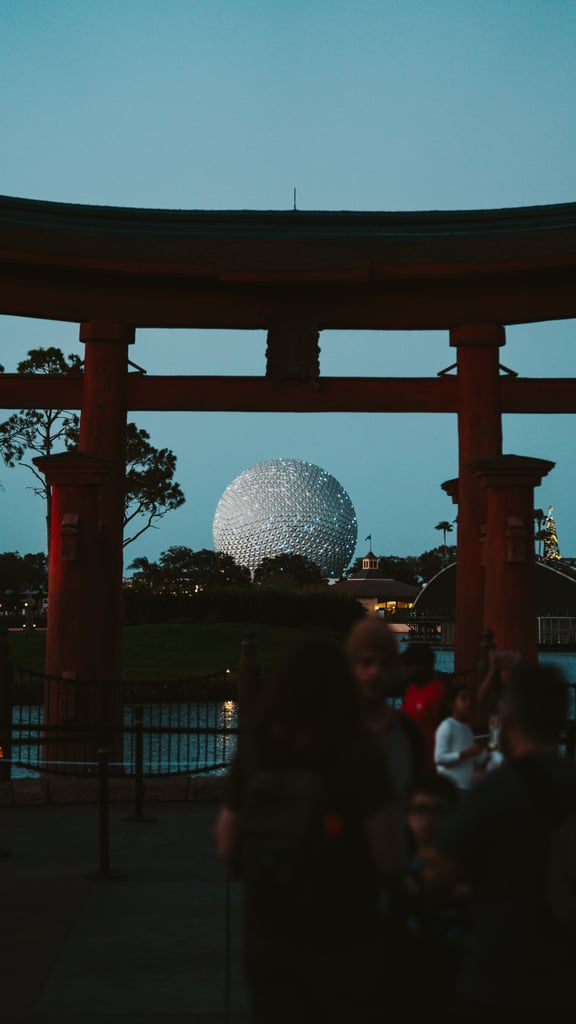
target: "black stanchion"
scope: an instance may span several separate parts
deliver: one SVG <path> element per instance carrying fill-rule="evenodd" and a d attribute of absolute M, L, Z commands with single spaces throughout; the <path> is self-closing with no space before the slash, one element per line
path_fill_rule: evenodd
<path fill-rule="evenodd" d="M 109 840 L 109 751 L 107 746 L 100 746 L 97 751 L 99 773 L 98 778 L 98 805 L 99 827 L 99 866 L 96 872 L 91 873 L 85 877 L 96 880 L 126 880 L 127 875 L 110 868 Z"/>
<path fill-rule="evenodd" d="M 224 1008 L 226 1021 L 230 1021 L 231 1017 L 231 950 L 232 940 L 231 917 L 231 878 L 230 867 L 226 864 L 225 873 L 225 968 L 224 991 Z"/>
<path fill-rule="evenodd" d="M 13 670 L 11 661 L 7 629 L 3 626 L 0 630 L 0 782 L 10 781 L 11 775 L 12 740 L 13 688 Z"/>
<path fill-rule="evenodd" d="M 247 632 L 243 638 L 241 645 L 241 655 L 238 668 L 238 724 L 240 729 L 244 730 L 250 727 L 257 707 L 260 700 L 262 682 L 255 635 Z"/>
<path fill-rule="evenodd" d="M 12 734 L 12 686 L 13 680 L 7 629 L 3 626 L 0 630 L 0 782 L 9 782 L 11 775 Z M 0 847 L 0 858 L 9 858 L 13 852 L 7 847 Z"/>
<path fill-rule="evenodd" d="M 143 809 L 144 797 L 143 744 L 143 708 L 137 705 L 134 710 L 134 733 L 135 755 L 135 813 L 122 819 L 123 821 L 134 822 L 156 823 L 159 820 L 153 816 L 145 814 Z"/>

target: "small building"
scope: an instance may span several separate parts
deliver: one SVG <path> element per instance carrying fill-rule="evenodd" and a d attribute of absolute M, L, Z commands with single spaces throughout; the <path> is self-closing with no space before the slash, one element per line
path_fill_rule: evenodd
<path fill-rule="evenodd" d="M 365 607 L 369 614 L 377 614 L 389 618 L 402 618 L 409 615 L 414 602 L 420 591 L 418 587 L 389 578 L 384 577 L 379 566 L 379 560 L 371 550 L 362 560 L 362 569 L 346 579 L 335 584 L 333 589 L 356 599 Z"/>

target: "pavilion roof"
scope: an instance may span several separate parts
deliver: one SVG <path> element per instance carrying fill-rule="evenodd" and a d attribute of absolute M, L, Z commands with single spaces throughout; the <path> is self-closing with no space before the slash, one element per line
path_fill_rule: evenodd
<path fill-rule="evenodd" d="M 576 574 L 572 565 L 562 560 L 557 562 L 538 559 L 535 565 L 535 574 L 537 609 L 539 615 L 576 614 Z M 456 563 L 452 563 L 435 576 L 421 592 L 414 609 L 416 615 L 425 615 L 454 610 L 456 598 Z"/>

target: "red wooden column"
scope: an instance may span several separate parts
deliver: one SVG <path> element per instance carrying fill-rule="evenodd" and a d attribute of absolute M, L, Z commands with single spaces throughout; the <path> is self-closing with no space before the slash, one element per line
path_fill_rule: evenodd
<path fill-rule="evenodd" d="M 534 489 L 556 464 L 545 460 L 504 454 L 498 459 L 478 461 L 469 468 L 487 496 L 487 508 L 485 554 L 484 627 L 493 629 L 498 648 L 518 650 L 524 661 L 536 664 L 538 659 L 538 648 L 533 521 Z"/>
<path fill-rule="evenodd" d="M 499 367 L 499 348 L 506 343 L 504 327 L 493 325 L 467 325 L 454 328 L 450 334 L 450 344 L 457 348 L 458 386 L 458 421 L 459 455 L 457 562 L 455 632 L 455 671 L 460 672 L 474 671 L 479 655 L 482 630 L 484 573 L 481 562 L 480 534 L 485 518 L 485 493 L 469 468 L 471 462 L 498 456 L 502 451 L 502 436 Z"/>
<path fill-rule="evenodd" d="M 110 463 L 110 473 L 100 491 L 99 500 L 102 601 L 100 616 L 101 637 L 106 653 L 101 678 L 108 680 L 120 680 L 122 671 L 123 597 L 122 593 L 123 555 L 122 543 L 125 488 L 125 465 L 128 353 L 128 347 L 134 340 L 134 328 L 120 323 L 101 321 L 84 322 L 80 328 L 80 339 L 85 345 L 84 386 L 80 425 L 80 450 L 107 459 Z"/>
<path fill-rule="evenodd" d="M 109 465 L 105 460 L 79 452 L 67 452 L 33 460 L 52 489 L 52 510 L 49 567 L 49 589 L 46 646 L 46 673 L 53 676 L 70 678 L 71 682 L 49 684 L 46 689 L 45 722 L 51 726 L 90 725 L 100 720 L 102 709 L 94 699 L 94 687 L 77 687 L 76 683 L 96 681 L 101 678 L 106 656 L 101 640 L 100 621 L 102 609 L 101 568 L 101 536 L 99 528 L 98 492 L 109 471 Z M 67 758 L 63 748 L 59 747 L 50 754 L 61 760 Z M 68 745 L 68 759 L 73 759 Z"/>

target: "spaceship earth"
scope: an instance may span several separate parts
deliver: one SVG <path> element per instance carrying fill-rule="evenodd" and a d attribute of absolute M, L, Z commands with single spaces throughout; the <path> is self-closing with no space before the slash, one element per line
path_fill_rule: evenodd
<path fill-rule="evenodd" d="M 213 523 L 214 550 L 233 556 L 236 562 L 254 571 L 264 558 L 290 553 L 307 557 L 319 566 L 324 577 L 339 577 L 348 565 L 354 552 L 357 538 L 357 523 L 354 507 L 349 496 L 338 481 L 324 469 L 306 461 L 289 458 L 278 458 L 259 463 L 245 470 L 228 485 L 217 506 Z"/>

